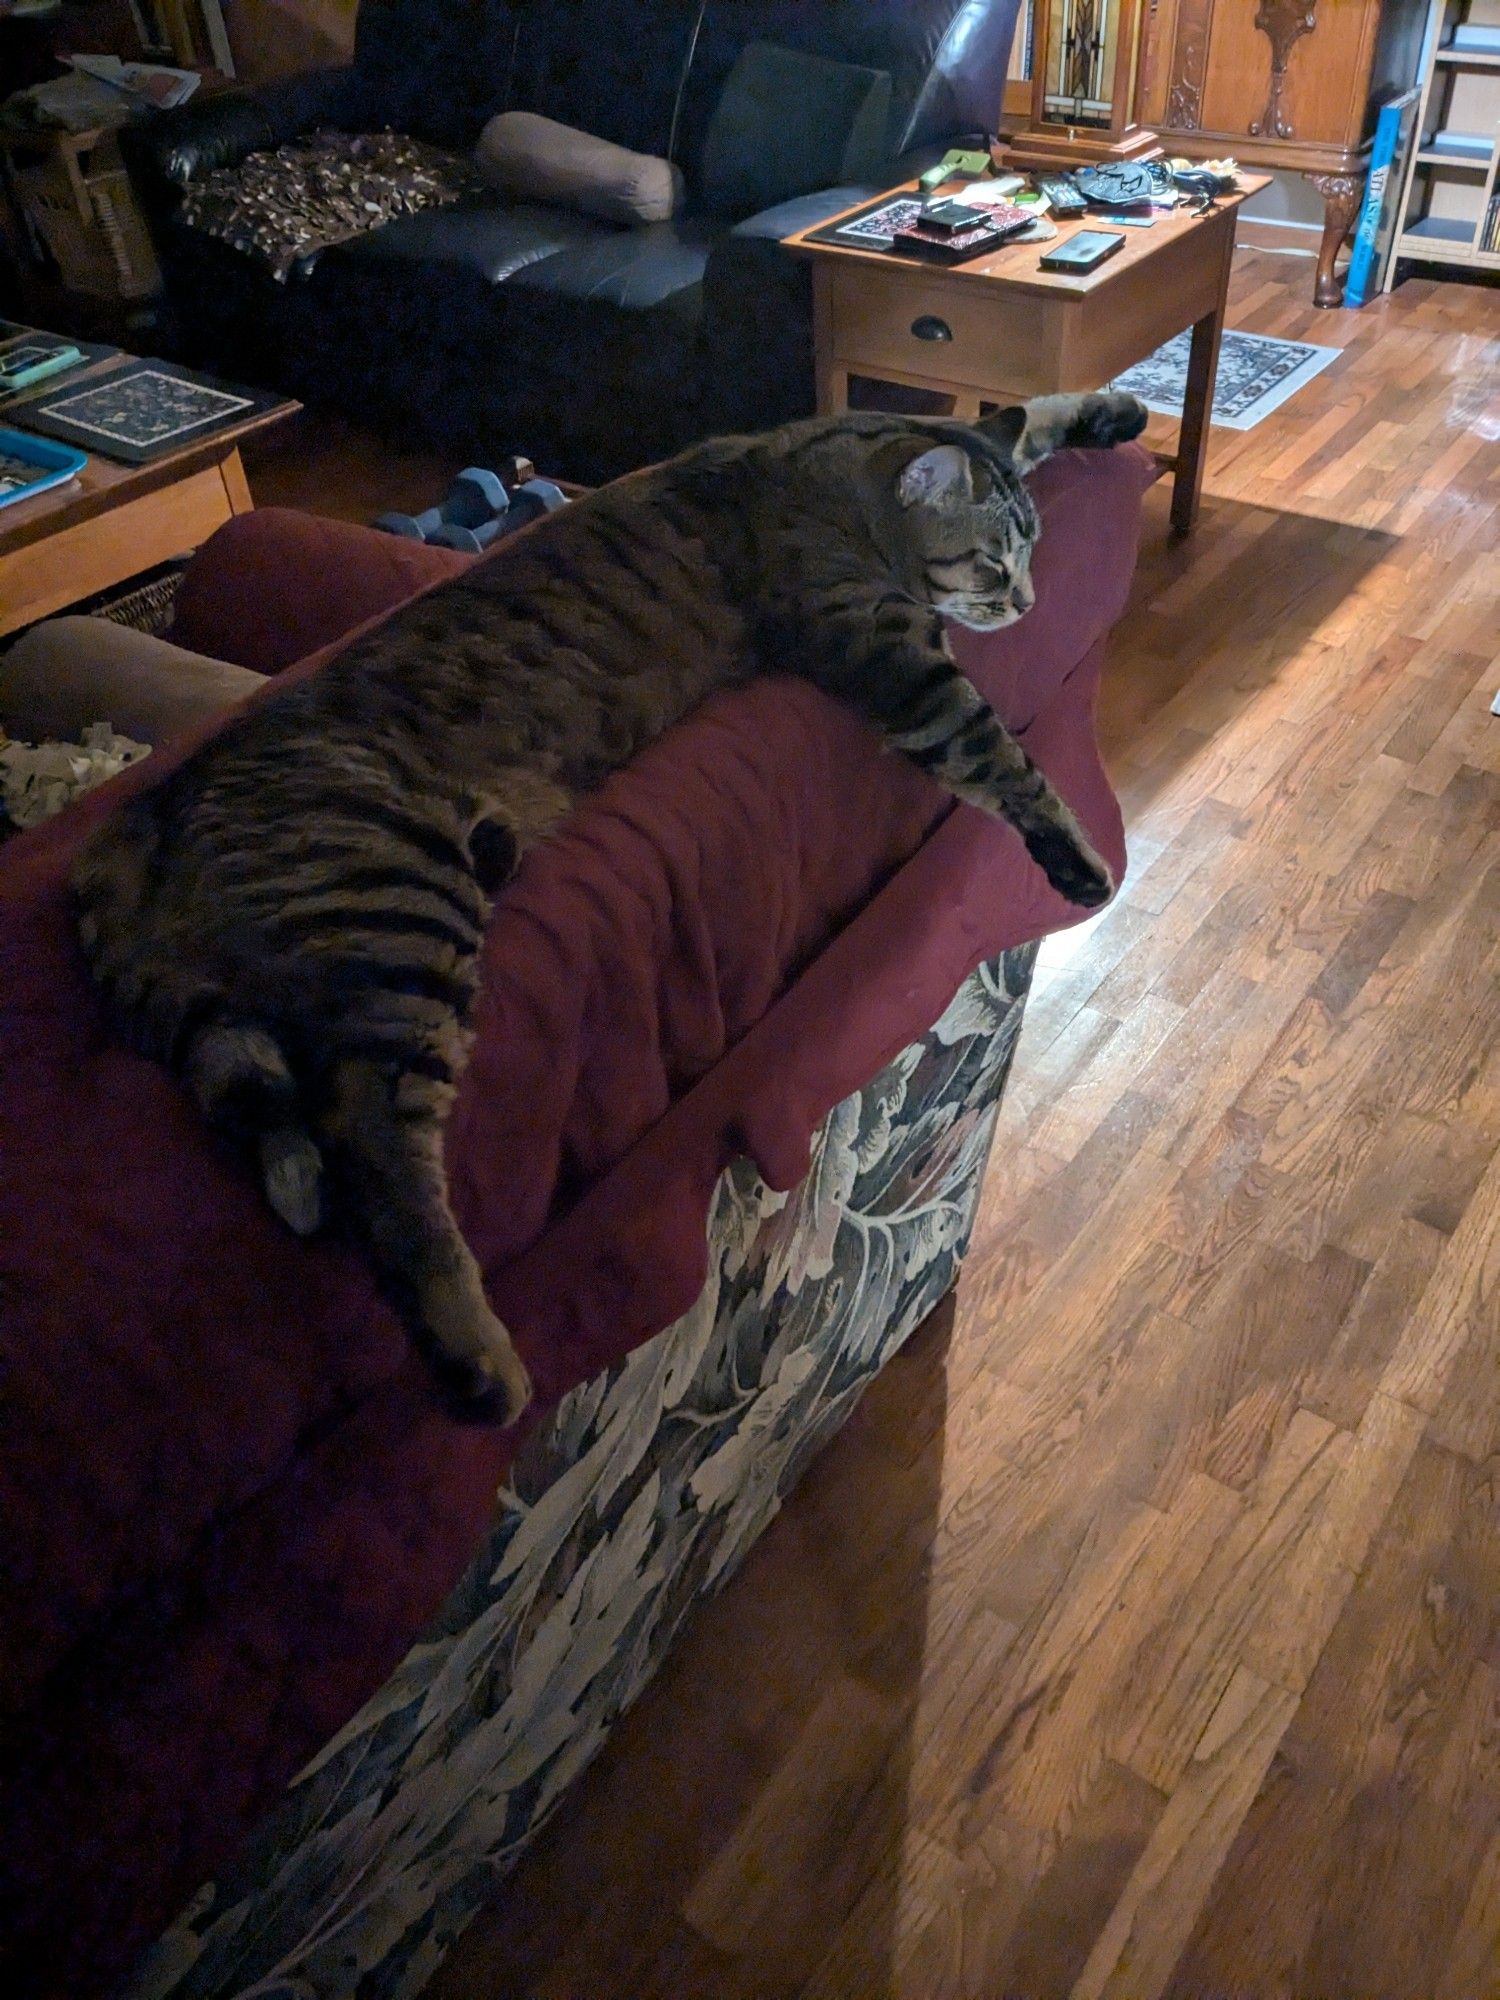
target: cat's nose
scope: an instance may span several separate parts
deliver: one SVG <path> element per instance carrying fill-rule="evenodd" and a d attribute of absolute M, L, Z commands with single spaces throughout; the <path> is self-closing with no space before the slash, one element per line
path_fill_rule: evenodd
<path fill-rule="evenodd" d="M 1033 586 L 1028 583 L 1017 583 L 1012 589 L 1012 603 L 1018 615 L 1023 615 L 1031 609 L 1035 602 L 1035 591 Z"/>

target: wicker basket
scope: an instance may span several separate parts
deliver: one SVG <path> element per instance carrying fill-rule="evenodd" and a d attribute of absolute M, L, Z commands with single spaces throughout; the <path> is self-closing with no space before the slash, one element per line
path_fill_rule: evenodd
<path fill-rule="evenodd" d="M 115 587 L 69 608 L 70 615 L 86 615 L 103 619 L 157 637 L 169 628 L 173 620 L 176 600 L 188 560 L 184 555 L 130 581 L 127 587 Z"/>

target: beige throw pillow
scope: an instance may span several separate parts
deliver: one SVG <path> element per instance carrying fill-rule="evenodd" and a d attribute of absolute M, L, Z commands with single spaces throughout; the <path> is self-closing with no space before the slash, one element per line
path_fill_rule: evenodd
<path fill-rule="evenodd" d="M 489 120 L 475 149 L 474 160 L 485 180 L 520 199 L 556 204 L 620 223 L 648 223 L 669 219 L 682 195 L 682 173 L 665 159 L 637 153 L 542 116 L 524 112 L 506 112 Z"/>

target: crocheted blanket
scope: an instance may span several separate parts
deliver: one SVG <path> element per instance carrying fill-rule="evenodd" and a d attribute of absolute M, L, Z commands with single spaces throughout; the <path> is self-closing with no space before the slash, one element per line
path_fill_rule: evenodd
<path fill-rule="evenodd" d="M 375 230 L 393 219 L 451 205 L 486 190 L 486 184 L 466 159 L 409 136 L 389 131 L 363 135 L 321 130 L 271 151 L 254 152 L 237 165 L 215 169 L 191 186 L 180 211 L 184 222 L 261 263 L 277 282 L 286 283 L 292 272 L 325 249 Z"/>

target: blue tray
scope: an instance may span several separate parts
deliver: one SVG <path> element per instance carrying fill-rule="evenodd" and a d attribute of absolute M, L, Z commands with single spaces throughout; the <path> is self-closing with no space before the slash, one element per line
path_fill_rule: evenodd
<path fill-rule="evenodd" d="M 6 475 L 0 471 L 0 508 L 12 503 L 26 500 L 77 477 L 86 467 L 88 460 L 84 452 L 65 445 L 8 428 L 0 428 L 0 459 L 20 460 L 35 469 L 35 477 L 11 490 L 4 490 Z"/>

